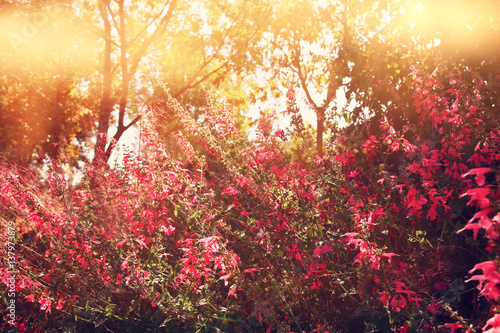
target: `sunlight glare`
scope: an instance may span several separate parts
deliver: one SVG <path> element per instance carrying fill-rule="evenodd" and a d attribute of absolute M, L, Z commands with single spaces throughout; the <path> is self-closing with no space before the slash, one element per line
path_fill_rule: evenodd
<path fill-rule="evenodd" d="M 46 10 L 33 13 L 29 15 L 13 14 L 7 17 L 2 17 L 0 21 L 0 35 L 4 36 L 0 41 L 0 49 L 11 51 L 15 56 L 10 58 L 7 64 L 9 71 L 14 72 L 27 67 L 34 71 L 41 68 L 51 67 L 54 75 L 67 68 L 80 69 L 82 65 L 89 66 L 89 59 L 93 59 L 94 41 L 82 33 L 82 29 L 69 22 L 63 13 L 57 14 Z"/>

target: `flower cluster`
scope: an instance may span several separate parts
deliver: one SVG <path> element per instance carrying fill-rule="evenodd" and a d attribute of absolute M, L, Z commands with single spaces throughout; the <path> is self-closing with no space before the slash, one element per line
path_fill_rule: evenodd
<path fill-rule="evenodd" d="M 416 70 L 414 102 L 418 123 L 395 124 L 388 115 L 361 139 L 345 135 L 322 157 L 308 158 L 316 153 L 295 156 L 291 153 L 310 150 L 305 139 L 296 141 L 305 131 L 296 118 L 288 141 L 281 132 L 271 136 L 274 113 L 260 120 L 257 139 L 247 140 L 238 130 L 230 108 L 210 104 L 205 111 L 205 124 L 197 123 L 181 105 L 171 98 L 156 104 L 141 142 L 144 148 L 140 157 L 126 155 L 121 166 L 105 172 L 89 169 L 79 184 L 71 184 L 65 175 L 51 173 L 43 183 L 6 164 L 0 165 L 0 213 L 3 220 L 20 223 L 17 293 L 22 296 L 17 330 L 52 330 L 52 323 L 95 328 L 98 323 L 117 329 L 168 326 L 174 331 L 214 327 L 231 331 L 255 330 L 304 331 L 358 331 L 367 327 L 374 330 L 390 326 L 395 331 L 455 329 L 495 331 L 500 330 L 498 254 L 500 135 L 497 121 L 489 116 L 476 89 L 469 89 L 457 74 L 452 85 L 445 69 L 438 68 L 431 74 Z M 180 128 L 174 140 L 159 135 L 162 116 L 178 119 Z M 1 266 L 0 283 L 7 287 L 7 270 Z M 493 303 L 490 316 L 485 302 L 477 301 L 478 295 Z M 290 103 L 296 100 L 293 89 L 286 94 Z M 476 284 L 464 297 L 466 283 Z"/>

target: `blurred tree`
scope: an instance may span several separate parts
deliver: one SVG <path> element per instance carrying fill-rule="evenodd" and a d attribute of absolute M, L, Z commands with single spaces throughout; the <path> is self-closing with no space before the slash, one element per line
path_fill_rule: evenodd
<path fill-rule="evenodd" d="M 41 92 L 44 96 L 56 98 L 57 92 L 48 93 L 61 85 L 52 82 L 65 81 L 68 76 L 72 78 L 70 86 L 62 88 L 67 96 L 76 97 L 68 92 L 75 91 L 82 93 L 64 108 L 71 110 L 62 111 L 43 107 L 43 113 L 36 117 L 42 121 L 28 125 L 21 119 L 17 119 L 17 125 L 40 133 L 43 126 L 52 128 L 56 132 L 41 134 L 29 142 L 23 142 L 23 148 L 26 152 L 23 162 L 30 163 L 35 147 L 59 144 L 58 126 L 67 128 L 66 143 L 73 144 L 73 137 L 82 130 L 64 124 L 83 108 L 91 111 L 87 118 L 87 133 L 97 133 L 94 150 L 94 166 L 103 166 L 123 133 L 138 122 L 148 100 L 159 80 L 166 84 L 171 94 L 185 102 L 193 113 L 204 101 L 200 94 L 202 82 L 219 88 L 230 75 L 252 67 L 249 54 L 258 50 L 259 33 L 269 7 L 260 5 L 252 6 L 243 1 L 201 0 L 196 2 L 180 0 L 137 2 L 101 0 L 103 1 L 41 2 L 2 6 L 2 30 L 8 32 L 2 42 L 2 61 L 9 70 L 1 73 L 7 90 L 3 89 L 3 118 L 17 118 L 22 103 L 15 103 L 15 99 L 29 99 L 27 86 L 36 84 L 36 77 L 46 81 Z M 21 141 L 13 135 L 4 137 L 4 153 Z M 234 92 L 226 94 L 227 100 L 243 102 L 243 98 Z M 230 78 L 231 87 L 240 82 L 241 76 Z M 66 113 L 66 118 L 57 116 L 53 112 Z M 36 53 L 45 50 L 43 59 Z M 32 106 L 24 102 L 25 111 Z M 4 129 L 13 133 L 12 126 Z M 108 137 L 113 127 L 116 131 Z M 56 121 L 60 121 L 60 125 L 52 125 Z M 12 85 L 17 80 L 20 86 Z M 68 32 L 76 32 L 72 37 Z"/>
<path fill-rule="evenodd" d="M 158 45 L 153 47 L 152 52 L 159 58 L 155 69 L 157 78 L 164 78 L 161 82 L 153 82 L 154 95 L 165 100 L 167 93 L 180 101 L 198 122 L 204 122 L 204 108 L 212 104 L 208 99 L 213 97 L 232 109 L 237 121 L 238 128 L 243 129 L 250 125 L 244 114 L 252 101 L 248 98 L 251 83 L 257 66 L 262 60 L 262 34 L 268 27 L 269 22 L 267 18 L 270 14 L 272 5 L 264 0 L 254 1 L 220 1 L 207 0 L 192 3 L 183 10 L 187 17 L 178 14 L 175 19 L 185 28 Z M 168 121 L 163 124 L 164 128 L 162 132 L 166 135 L 178 132 L 183 127 L 175 115 L 167 109 Z"/>
<path fill-rule="evenodd" d="M 438 57 L 452 59 L 461 68 L 479 68 L 480 78 L 485 81 L 489 105 L 499 106 L 498 76 L 499 26 L 498 1 L 484 0 L 473 4 L 460 0 L 421 1 L 409 0 L 362 1 L 344 0 L 325 1 L 311 0 L 290 1 L 264 0 L 250 2 L 241 0 L 153 1 L 98 0 L 93 1 L 35 1 L 23 3 L 3 3 L 0 7 L 2 38 L 0 56 L 2 131 L 1 149 L 9 158 L 29 164 L 36 156 L 32 153 L 39 150 L 42 160 L 45 153 L 54 161 L 63 154 L 75 161 L 83 158 L 83 149 L 95 133 L 94 165 L 104 165 L 122 134 L 139 121 L 153 92 L 164 99 L 164 88 L 196 115 L 206 103 L 204 91 L 217 92 L 240 112 L 248 103 L 282 94 L 285 88 L 300 88 L 308 105 L 317 114 L 316 137 L 316 154 L 322 155 L 326 128 L 335 128 L 340 121 L 364 126 L 368 134 L 378 129 L 378 121 L 366 122 L 387 116 L 396 124 L 412 121 L 411 64 L 433 67 Z M 272 74 L 272 79 L 258 84 L 258 73 Z M 166 132 L 177 131 L 177 120 L 171 118 Z M 339 103 L 341 94 L 346 96 L 346 103 Z"/>
<path fill-rule="evenodd" d="M 105 42 L 101 74 L 103 79 L 95 152 L 94 165 L 98 165 L 107 161 L 115 144 L 126 130 L 140 120 L 140 113 L 129 113 L 130 123 L 125 124 L 126 112 L 134 110 L 133 105 L 138 103 L 140 99 L 137 87 L 152 87 L 148 75 L 139 75 L 152 71 L 154 66 L 166 68 L 162 77 L 173 86 L 172 93 L 175 98 L 179 98 L 191 89 L 198 87 L 203 82 L 219 83 L 233 70 L 239 68 L 244 60 L 243 54 L 252 48 L 258 36 L 259 26 L 253 23 L 258 20 L 248 20 L 247 15 L 255 15 L 266 8 L 260 6 L 252 7 L 242 1 L 201 1 L 193 2 L 172 0 L 166 3 L 155 2 L 127 4 L 123 0 L 114 2 L 100 2 L 99 8 L 102 36 Z M 115 107 L 118 109 L 117 130 L 110 143 L 106 147 L 106 139 L 112 112 Z M 163 63 L 156 62 L 155 58 L 159 58 Z M 114 74 L 118 68 L 121 73 Z M 200 102 L 192 99 L 195 104 Z"/>
<path fill-rule="evenodd" d="M 92 131 L 93 121 L 88 97 L 84 89 L 90 73 L 88 69 L 92 66 L 91 53 L 85 46 L 92 38 L 88 32 L 76 29 L 76 25 L 67 17 L 59 15 L 46 4 L 42 7 L 36 1 L 30 4 L 4 3 L 0 7 L 0 32 L 0 78 L 0 151 L 9 161 L 26 166 L 34 162 L 42 163 L 46 157 L 53 161 L 62 161 L 75 165 L 78 160 L 85 160 L 84 144 Z"/>
<path fill-rule="evenodd" d="M 427 0 L 418 5 L 418 10 L 410 14 L 409 21 L 413 23 L 413 34 L 420 37 L 423 43 L 436 43 L 435 50 L 442 59 L 450 61 L 458 69 L 472 81 L 477 79 L 482 82 L 482 92 L 485 97 L 484 103 L 496 112 L 500 112 L 500 40 L 499 36 L 500 30 L 500 2 L 493 0 L 470 1 L 460 0 L 445 0 L 433 1 Z"/>
<path fill-rule="evenodd" d="M 342 118 L 349 123 L 355 123 L 379 113 L 387 112 L 396 99 L 402 99 L 406 96 L 395 96 L 394 87 L 405 88 L 404 94 L 412 96 L 409 90 L 411 84 L 407 77 L 410 65 L 414 63 L 417 54 L 411 51 L 411 46 L 397 41 L 399 31 L 391 24 L 399 14 L 406 1 L 357 1 L 343 0 L 324 2 L 325 1 L 304 0 L 302 1 L 281 1 L 273 12 L 271 28 L 267 37 L 267 52 L 268 62 L 262 64 L 266 70 L 273 70 L 275 79 L 282 79 L 283 72 L 287 77 L 289 88 L 299 88 L 305 96 L 306 102 L 317 115 L 316 138 L 316 155 L 323 156 L 323 138 L 325 130 L 325 120 L 328 127 L 332 126 Z M 346 105 L 338 103 L 338 95 L 346 94 Z"/>
<path fill-rule="evenodd" d="M 439 59 L 453 60 L 458 66 L 471 68 L 479 66 L 488 71 L 484 78 L 491 81 L 499 73 L 496 69 L 500 41 L 497 37 L 499 28 L 499 2 L 487 0 L 472 3 L 458 0 L 422 1 L 405 0 L 367 1 L 337 0 L 331 1 L 301 0 L 297 1 L 280 1 L 271 15 L 270 29 L 265 39 L 267 60 L 259 63 L 265 71 L 273 71 L 275 82 L 284 82 L 290 88 L 300 89 L 308 105 L 317 115 L 316 154 L 322 156 L 325 125 L 335 127 L 341 120 L 357 128 L 360 124 L 367 129 L 368 134 L 378 128 L 378 120 L 386 116 L 396 123 L 413 122 L 411 65 L 434 67 Z M 345 95 L 346 103 L 339 104 L 337 95 Z M 377 120 L 365 123 L 366 119 Z"/>

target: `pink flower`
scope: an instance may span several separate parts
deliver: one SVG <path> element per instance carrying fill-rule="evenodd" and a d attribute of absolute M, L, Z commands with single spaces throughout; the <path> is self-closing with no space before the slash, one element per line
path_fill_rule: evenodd
<path fill-rule="evenodd" d="M 317 289 L 322 286 L 323 283 L 321 282 L 313 282 L 311 288 L 312 289 Z"/>
<path fill-rule="evenodd" d="M 236 289 L 237 291 L 237 286 L 233 286 L 228 293 L 228 297 L 231 296 L 235 296 L 233 297 L 237 298 Z"/>
<path fill-rule="evenodd" d="M 359 175 L 361 173 L 357 170 L 351 172 L 346 176 L 349 178 L 353 178 Z"/>
<path fill-rule="evenodd" d="M 123 270 L 127 270 L 129 268 L 128 259 L 130 257 L 126 257 L 128 258 L 124 258 L 126 259 L 122 262 L 121 267 Z"/>
<path fill-rule="evenodd" d="M 383 254 L 383 257 L 387 257 L 390 264 L 392 262 L 392 258 L 395 256 L 399 256 L 397 254 L 393 253 L 387 253 Z"/>
<path fill-rule="evenodd" d="M 63 309 L 64 305 L 64 299 L 60 298 L 58 301 L 57 306 L 56 304 L 56 309 L 59 310 Z"/>
<path fill-rule="evenodd" d="M 458 328 L 462 328 L 462 325 L 458 323 L 454 322 L 456 323 L 446 323 L 445 325 L 439 326 L 440 328 L 445 327 L 446 327 L 450 328 L 451 332 L 449 333 L 454 333 Z"/>
<path fill-rule="evenodd" d="M 494 230 L 493 222 L 488 215 L 492 210 L 491 208 L 487 208 L 480 211 L 475 214 L 467 223 L 464 228 L 460 229 L 457 233 L 467 230 L 472 229 L 473 231 L 474 240 L 476 241 L 479 229 L 485 229 L 487 233 L 490 238 L 496 238 L 497 234 Z M 480 219 L 478 223 L 473 223 L 476 219 Z"/>
<path fill-rule="evenodd" d="M 481 209 L 489 208 L 490 202 L 487 196 L 490 192 L 490 188 L 475 188 L 469 190 L 465 193 L 461 195 L 460 196 L 460 197 L 469 196 L 471 197 L 468 203 L 466 204 L 471 205 L 475 202 Z"/>
<path fill-rule="evenodd" d="M 171 225 L 170 225 L 167 227 L 163 225 L 160 229 L 166 234 L 164 235 L 169 235 L 173 233 L 176 229 L 176 228 Z"/>
<path fill-rule="evenodd" d="M 354 238 L 355 237 L 359 234 L 358 233 L 352 232 L 351 233 L 347 233 L 341 236 L 346 237 L 345 242 L 348 244 L 346 245 L 355 244 L 356 249 L 359 245 L 359 243 L 363 242 L 363 240 Z"/>
<path fill-rule="evenodd" d="M 237 189 L 233 187 L 230 186 L 225 188 L 224 187 L 223 191 L 225 194 L 230 195 L 237 195 L 238 193 Z"/>
<path fill-rule="evenodd" d="M 51 310 L 52 302 L 48 299 L 44 297 L 40 297 L 38 300 L 38 301 L 40 304 L 40 310 L 44 310 L 49 313 L 51 313 Z"/>
<path fill-rule="evenodd" d="M 483 332 L 486 333 L 495 333 L 500 332 L 500 315 L 497 314 L 497 315 L 489 319 L 486 324 L 483 328 Z M 489 326 L 491 326 L 492 327 L 487 330 L 484 330 Z"/>
<path fill-rule="evenodd" d="M 232 277 L 231 276 L 231 274 L 227 274 L 227 275 L 222 276 L 219 278 L 219 282 L 220 280 L 224 280 L 224 285 L 227 286 L 228 284 L 228 278 Z"/>
<path fill-rule="evenodd" d="M 258 271 L 258 269 L 254 268 L 249 268 L 251 269 L 246 269 L 245 268 L 244 273 L 249 273 L 252 275 L 252 279 L 254 276 L 254 272 Z"/>
<path fill-rule="evenodd" d="M 469 175 L 475 175 L 475 179 L 478 186 L 484 186 L 485 182 L 485 178 L 484 174 L 492 171 L 492 169 L 490 168 L 477 168 L 473 169 L 469 170 L 470 171 L 466 173 L 461 177 L 466 177 Z"/>

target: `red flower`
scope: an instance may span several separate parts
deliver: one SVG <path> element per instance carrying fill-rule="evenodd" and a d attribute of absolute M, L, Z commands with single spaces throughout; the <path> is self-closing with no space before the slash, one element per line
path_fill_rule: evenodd
<path fill-rule="evenodd" d="M 233 187 L 230 186 L 225 188 L 224 187 L 223 191 L 225 194 L 230 195 L 237 195 L 238 193 L 237 189 Z"/>
<path fill-rule="evenodd" d="M 435 315 L 440 312 L 441 308 L 441 306 L 440 304 L 432 303 L 431 305 L 427 306 L 427 309 L 433 314 L 431 315 Z"/>
<path fill-rule="evenodd" d="M 492 211 L 491 207 L 480 211 L 475 214 L 472 219 L 469 220 L 465 227 L 457 231 L 457 234 L 465 230 L 473 229 L 473 235 L 475 240 L 477 239 L 478 229 L 485 229 L 489 237 L 494 239 L 498 235 L 494 229 L 492 219 L 490 219 L 488 215 Z M 476 219 L 480 219 L 478 223 L 473 223 Z"/>
<path fill-rule="evenodd" d="M 489 172 L 493 171 L 492 169 L 488 168 L 477 168 L 473 169 L 469 170 L 470 171 L 466 173 L 461 177 L 465 177 L 469 175 L 475 175 L 475 179 L 478 186 L 484 186 L 485 182 L 485 178 L 484 174 Z"/>
<path fill-rule="evenodd" d="M 58 301 L 57 306 L 56 304 L 56 309 L 59 310 L 63 309 L 64 305 L 65 302 L 63 298 L 60 298 Z"/>
<path fill-rule="evenodd" d="M 408 323 L 406 321 L 404 327 L 400 328 L 397 329 L 397 332 L 401 333 L 405 333 L 409 331 L 408 327 Z"/>
<path fill-rule="evenodd" d="M 488 208 L 490 204 L 490 202 L 487 196 L 490 192 L 490 188 L 475 188 L 469 190 L 465 193 L 459 196 L 462 197 L 467 196 L 471 196 L 470 201 L 468 202 L 468 206 L 475 202 L 482 209 Z"/>
<path fill-rule="evenodd" d="M 124 258 L 126 259 L 122 262 L 121 267 L 123 270 L 127 270 L 129 268 L 128 259 L 130 257 L 126 257 L 128 258 Z"/>
<path fill-rule="evenodd" d="M 458 323 L 446 323 L 446 324 L 439 327 L 446 327 L 450 328 L 451 332 L 449 333 L 454 333 L 456 329 L 461 328 L 462 328 L 462 325 Z"/>
<path fill-rule="evenodd" d="M 237 291 L 237 286 L 233 286 L 228 293 L 228 297 L 231 296 L 235 296 L 233 297 L 237 298 L 236 289 Z"/>
<path fill-rule="evenodd" d="M 312 289 L 317 289 L 324 283 L 320 282 L 313 282 L 311 288 Z"/>

